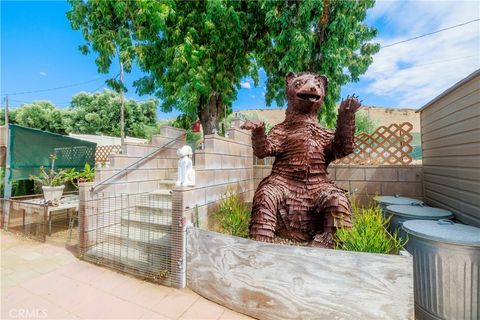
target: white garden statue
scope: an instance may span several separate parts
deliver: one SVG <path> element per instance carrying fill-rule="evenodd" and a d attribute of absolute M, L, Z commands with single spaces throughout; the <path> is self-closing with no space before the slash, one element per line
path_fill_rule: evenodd
<path fill-rule="evenodd" d="M 178 162 L 178 177 L 176 183 L 177 186 L 195 186 L 195 169 L 194 171 L 191 157 L 193 154 L 191 147 L 186 145 L 181 148 L 177 150 L 177 154 L 180 158 Z"/>

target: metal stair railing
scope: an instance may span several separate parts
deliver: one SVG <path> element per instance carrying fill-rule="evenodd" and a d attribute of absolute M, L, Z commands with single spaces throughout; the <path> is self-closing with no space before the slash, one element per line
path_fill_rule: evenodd
<path fill-rule="evenodd" d="M 159 147 L 155 150 L 138 160 L 124 168 L 120 171 L 107 178 L 106 179 L 95 184 L 90 188 L 90 192 L 92 192 L 99 187 L 110 181 L 114 179 L 120 175 L 136 166 L 137 166 L 142 162 L 149 158 L 164 148 L 177 141 L 184 137 L 180 136 L 170 141 L 165 143 Z"/>

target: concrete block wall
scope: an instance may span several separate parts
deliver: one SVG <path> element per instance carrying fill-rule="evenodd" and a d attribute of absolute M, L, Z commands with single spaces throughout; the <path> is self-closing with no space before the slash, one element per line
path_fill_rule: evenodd
<path fill-rule="evenodd" d="M 336 185 L 346 190 L 352 194 L 361 205 L 366 205 L 370 203 L 375 195 L 391 195 L 398 194 L 402 196 L 423 199 L 422 172 L 422 166 L 420 165 L 353 165 L 331 165 L 328 170 L 330 179 L 334 181 Z M 254 168 L 254 186 L 256 188 L 262 179 L 270 174 L 271 170 L 271 166 L 257 165 Z"/>
<path fill-rule="evenodd" d="M 111 193 L 120 194 L 124 193 L 133 194 L 149 192 L 153 191 L 159 188 L 159 180 L 173 179 L 177 169 L 178 157 L 176 154 L 177 149 L 186 144 L 185 132 L 184 130 L 171 127 L 161 127 L 159 135 L 152 136 L 152 144 L 126 143 L 122 144 L 122 154 L 115 154 L 110 157 L 110 166 L 107 168 L 100 168 L 96 170 L 95 181 L 97 183 L 105 180 L 159 148 L 169 142 L 173 141 L 155 154 L 108 182 L 97 188 L 95 192 L 102 193 Z"/>
<path fill-rule="evenodd" d="M 205 135 L 204 149 L 196 152 L 195 157 L 196 181 L 195 187 L 175 187 L 174 192 L 182 195 L 184 210 L 184 217 L 193 222 L 196 220 L 194 211 L 196 206 L 198 206 L 198 215 L 200 226 L 205 227 L 208 222 L 208 215 L 217 210 L 219 202 L 222 196 L 230 190 L 240 194 L 243 200 L 247 202 L 252 202 L 254 190 L 253 179 L 253 150 L 251 144 L 251 136 L 249 132 L 234 128 L 227 130 L 228 138 L 221 137 L 216 135 Z"/>

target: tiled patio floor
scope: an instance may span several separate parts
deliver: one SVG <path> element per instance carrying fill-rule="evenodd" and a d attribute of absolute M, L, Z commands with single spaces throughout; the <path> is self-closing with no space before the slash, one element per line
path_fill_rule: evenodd
<path fill-rule="evenodd" d="M 1 319 L 200 319 L 251 319 L 207 300 L 187 289 L 179 290 L 153 284 L 103 268 L 79 260 L 61 244 L 41 243 L 15 236 L 7 232 L 1 231 Z"/>

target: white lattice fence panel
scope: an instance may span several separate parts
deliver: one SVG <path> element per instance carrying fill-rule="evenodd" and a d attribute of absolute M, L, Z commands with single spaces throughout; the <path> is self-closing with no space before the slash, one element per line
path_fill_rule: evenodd
<path fill-rule="evenodd" d="M 408 164 L 412 162 L 412 158 L 410 155 L 413 149 L 411 145 L 413 138 L 411 134 L 413 127 L 411 123 L 406 122 L 398 124 L 392 124 L 388 126 L 381 126 L 375 130 L 372 134 L 360 133 L 355 138 L 355 152 L 348 156 L 334 162 L 336 164 Z"/>
<path fill-rule="evenodd" d="M 106 162 L 111 154 L 117 154 L 121 152 L 121 145 L 105 145 L 103 146 L 98 146 L 96 147 L 95 158 L 95 162 L 98 163 Z"/>

